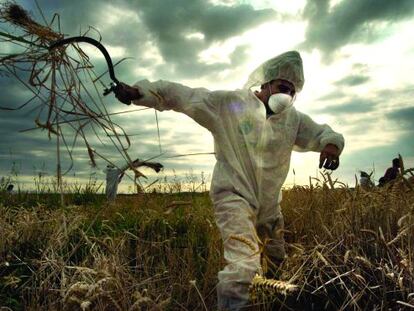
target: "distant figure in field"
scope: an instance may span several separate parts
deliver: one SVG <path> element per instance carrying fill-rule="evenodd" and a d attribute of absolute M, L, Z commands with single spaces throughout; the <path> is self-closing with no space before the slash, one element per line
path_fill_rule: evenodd
<path fill-rule="evenodd" d="M 379 179 L 379 185 L 377 186 L 383 186 L 391 181 L 396 179 L 400 172 L 400 162 L 399 158 L 394 158 L 392 161 L 392 167 L 388 168 L 385 173 L 384 176 Z"/>
<path fill-rule="evenodd" d="M 121 168 L 118 168 L 113 165 L 109 164 L 104 172 L 106 173 L 106 187 L 105 192 L 108 200 L 112 201 L 116 199 L 118 188 L 118 186 L 122 179 L 124 175 L 126 170 L 131 167 L 128 164 Z M 142 166 L 146 166 L 153 169 L 157 173 L 163 168 L 162 164 L 153 162 L 147 162 L 137 159 L 132 162 L 132 167 L 137 168 Z"/>
<path fill-rule="evenodd" d="M 14 186 L 13 184 L 9 184 L 7 187 L 6 191 L 9 193 L 12 193 Z"/>
<path fill-rule="evenodd" d="M 367 173 L 363 171 L 360 171 L 360 184 L 363 189 L 370 189 L 374 187 L 375 186 L 373 182 L 372 182 L 370 178 L 372 173 L 370 174 Z"/>

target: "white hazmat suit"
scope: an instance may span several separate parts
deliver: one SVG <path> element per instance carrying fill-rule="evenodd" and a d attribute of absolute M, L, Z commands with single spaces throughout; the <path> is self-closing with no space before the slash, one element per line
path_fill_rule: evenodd
<path fill-rule="evenodd" d="M 345 142 L 341 134 L 336 133 L 327 125 L 318 125 L 308 116 L 299 112 L 292 106 L 267 118 L 264 104 L 249 88 L 276 79 L 283 79 L 292 83 L 297 91 L 301 90 L 304 82 L 303 76 L 302 63 L 299 53 L 292 51 L 283 54 L 265 63 L 251 74 L 245 89 L 230 91 L 212 91 L 202 88 L 190 88 L 179 84 L 163 81 L 151 82 L 144 80 L 135 84 L 144 96 L 140 99 L 133 101 L 134 104 L 152 107 L 160 111 L 172 110 L 186 114 L 211 132 L 214 138 L 216 159 L 210 193 L 214 205 L 216 221 L 222 237 L 224 246 L 224 256 L 227 264 L 218 275 L 219 283 L 217 288 L 219 309 L 238 310 L 248 303 L 248 287 L 255 274 L 261 271 L 257 232 L 269 232 L 272 239 L 267 245 L 267 253 L 274 258 L 283 259 L 285 255 L 283 235 L 277 234 L 283 227 L 283 218 L 280 207 L 281 196 L 280 191 L 288 173 L 292 150 L 305 151 L 320 151 L 329 143 L 334 144 L 342 151 Z"/>
<path fill-rule="evenodd" d="M 123 172 L 126 168 L 117 168 L 113 166 L 108 165 L 106 169 L 105 168 L 104 173 L 106 173 L 106 184 L 105 193 L 107 197 L 108 200 L 113 201 L 115 200 L 117 195 L 118 187 L 120 181 L 120 177 Z"/>

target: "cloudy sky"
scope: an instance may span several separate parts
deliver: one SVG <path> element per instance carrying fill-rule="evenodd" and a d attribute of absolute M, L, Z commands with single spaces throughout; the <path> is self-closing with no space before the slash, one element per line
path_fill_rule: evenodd
<path fill-rule="evenodd" d="M 55 12 L 59 14 L 62 32 L 69 36 L 83 33 L 93 26 L 102 35 L 102 43 L 106 46 L 115 62 L 126 57 L 130 58 L 115 68 L 118 79 L 130 84 L 142 79 L 176 81 L 191 87 L 203 87 L 213 90 L 241 88 L 252 70 L 266 60 L 288 50 L 299 50 L 304 61 L 305 85 L 295 102 L 297 109 L 308 114 L 318 123 L 326 123 L 345 136 L 346 146 L 341 158 L 341 166 L 334 174 L 335 178 L 352 185 L 359 170 L 375 171 L 375 180 L 381 177 L 393 158 L 401 153 L 407 167 L 414 167 L 414 107 L 413 103 L 414 89 L 412 74 L 414 70 L 414 1 L 410 0 L 306 0 L 183 0 L 57 1 L 37 0 L 48 22 Z M 0 176 L 8 175 L 13 166 L 18 169 L 21 182 L 30 181 L 40 170 L 53 177 L 56 163 L 56 146 L 54 140 L 49 141 L 45 132 L 39 131 L 18 132 L 35 126 L 33 109 L 29 106 L 17 111 L 0 111 Z M 170 158 L 175 155 L 213 151 L 213 140 L 209 133 L 187 117 L 174 112 L 158 113 L 162 156 L 157 159 L 165 165 L 164 175 L 176 175 L 185 179 L 192 173 L 199 178 L 202 171 L 207 177 L 211 174 L 215 160 L 212 154 Z M 132 146 L 129 154 L 145 159 L 159 155 L 160 148 L 154 111 L 146 110 L 120 114 L 112 118 L 131 135 Z M 309 177 L 318 174 L 318 153 L 293 153 L 290 172 L 285 185 L 308 183 Z M 1 75 L 1 106 L 17 107 L 31 97 L 30 93 L 14 78 Z M 82 182 L 94 171 L 101 180 L 105 162 L 98 160 L 98 169 L 91 168 L 85 148 L 78 147 L 74 152 L 75 157 L 74 166 L 65 178 Z M 97 50 L 84 46 L 98 73 L 105 69 L 104 60 Z M 140 108 L 123 106 L 112 95 L 105 98 L 105 104 L 112 113 Z M 42 21 L 35 1 L 18 1 L 36 20 Z M 123 164 L 121 157 L 112 149 L 107 138 L 106 155 L 119 165 Z M 10 53 L 10 47 L 3 44 L 0 48 L 0 53 Z M 13 31 L 6 25 L 0 24 L 0 31 Z M 100 35 L 92 29 L 88 35 L 98 39 Z M 121 189 L 126 191 L 132 183 L 126 181 Z M 63 155 L 64 169 L 68 168 L 68 158 Z M 110 82 L 109 77 L 104 77 L 104 83 Z M 144 171 L 151 177 L 152 172 Z"/>

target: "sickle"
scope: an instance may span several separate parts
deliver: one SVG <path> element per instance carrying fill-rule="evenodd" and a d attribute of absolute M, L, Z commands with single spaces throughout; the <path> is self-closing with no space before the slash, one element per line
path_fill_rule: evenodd
<path fill-rule="evenodd" d="M 49 46 L 49 50 L 52 50 L 58 47 L 68 44 L 76 42 L 85 42 L 93 45 L 101 51 L 104 56 L 107 63 L 109 74 L 111 79 L 114 82 L 110 84 L 110 87 L 105 89 L 103 95 L 105 96 L 112 92 L 119 83 L 118 79 L 115 76 L 113 64 L 110 56 L 108 52 L 104 46 L 98 41 L 92 38 L 83 36 L 74 36 L 76 37 L 71 37 L 55 41 Z"/>

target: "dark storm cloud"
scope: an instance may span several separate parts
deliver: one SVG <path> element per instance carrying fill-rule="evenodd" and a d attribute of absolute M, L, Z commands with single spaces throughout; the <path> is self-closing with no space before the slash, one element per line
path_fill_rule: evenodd
<path fill-rule="evenodd" d="M 32 17 L 38 22 L 44 24 L 45 22 L 43 19 L 42 15 L 45 17 L 47 24 L 51 25 L 56 30 L 60 25 L 60 28 L 65 34 L 78 35 L 86 31 L 90 26 L 97 27 L 100 19 L 100 8 L 104 1 L 79 1 L 81 0 L 68 1 L 38 0 L 39 7 L 37 7 L 36 2 L 31 0 L 25 0 L 16 2 L 29 12 Z M 53 19 L 55 13 L 59 16 Z"/>
<path fill-rule="evenodd" d="M 205 41 L 209 42 L 220 41 L 241 33 L 244 31 L 275 17 L 275 12 L 269 9 L 259 10 L 255 10 L 251 5 L 220 6 L 216 6 L 206 1 L 200 0 L 189 1 L 185 0 L 166 0 L 162 1 L 144 0 L 139 0 L 136 7 L 145 24 L 148 28 L 164 46 L 161 48 L 166 55 L 171 58 L 177 57 L 176 52 L 163 49 L 177 44 L 177 40 L 185 42 L 185 36 L 191 33 L 200 32 L 205 36 Z"/>
<path fill-rule="evenodd" d="M 336 90 L 334 91 L 322 96 L 323 97 L 318 98 L 318 100 L 328 101 L 333 100 L 339 100 L 347 96 L 347 94 L 342 91 Z"/>
<path fill-rule="evenodd" d="M 16 2 L 26 9 L 34 20 L 42 24 L 50 24 L 55 31 L 61 31 L 67 37 L 81 35 L 86 35 L 96 39 L 102 39 L 102 43 L 106 46 L 118 47 L 122 47 L 126 49 L 125 57 L 132 57 L 136 60 L 128 60 L 121 64 L 116 69 L 117 76 L 120 80 L 133 82 L 137 79 L 130 70 L 124 70 L 133 63 L 136 66 L 142 66 L 140 60 L 146 48 L 148 37 L 144 29 L 143 25 L 138 22 L 138 13 L 131 13 L 136 15 L 136 19 L 132 18 L 122 18 L 122 13 L 131 9 L 126 1 L 63 1 L 37 0 L 42 13 L 41 14 L 34 1 L 30 0 L 25 0 Z M 91 57 L 90 62 L 94 66 L 97 73 L 101 73 L 107 69 L 106 62 L 102 59 L 95 57 Z M 8 27 L 4 25 L 8 31 L 15 31 L 17 35 L 20 31 L 14 27 Z M 102 79 L 106 83 L 110 81 L 108 75 Z M 120 60 L 120 57 L 113 57 L 114 63 Z M 56 12 L 60 18 L 55 17 L 52 24 L 52 18 Z M 81 48 L 89 44 L 84 43 L 79 44 Z M 109 21 L 112 16 L 116 17 L 113 22 Z M 42 14 L 45 18 L 46 22 L 43 19 Z M 149 67 L 149 64 L 143 67 Z"/>
<path fill-rule="evenodd" d="M 343 104 L 326 106 L 322 108 L 316 108 L 312 110 L 319 113 L 335 115 L 340 114 L 359 114 L 364 113 L 371 112 L 375 110 L 378 103 L 368 99 L 356 98 L 357 99 L 352 99 Z"/>
<path fill-rule="evenodd" d="M 370 80 L 371 79 L 367 76 L 363 75 L 350 75 L 340 80 L 335 82 L 335 85 L 340 86 L 338 87 L 345 86 L 355 86 L 363 84 Z"/>
<path fill-rule="evenodd" d="M 33 97 L 33 93 L 21 84 L 13 77 L 0 77 L 0 92 L 1 96 L 0 101 L 0 107 L 14 109 L 16 110 L 6 110 L 0 109 L 0 131 L 8 137 L 3 137 L 2 141 L 20 130 L 34 126 L 34 119 L 37 117 L 39 109 L 39 100 L 35 99 L 29 102 L 28 101 Z M 20 107 L 27 102 L 28 102 L 26 106 Z M 23 80 L 25 75 L 22 74 Z"/>
<path fill-rule="evenodd" d="M 276 17 L 275 11 L 269 9 L 255 10 L 251 5 L 219 6 L 215 6 L 208 2 L 203 0 L 188 1 L 184 0 L 171 0 L 163 1 L 139 0 L 136 7 L 147 29 L 155 39 L 163 59 L 167 62 L 167 66 L 175 66 L 169 70 L 180 77 L 194 77 L 211 72 L 217 72 L 231 66 L 223 63 L 206 65 L 198 60 L 198 54 L 203 50 L 209 47 L 211 43 L 225 40 L 233 36 L 238 35 L 251 28 Z M 231 56 L 233 64 L 240 64 L 240 54 L 244 53 L 244 47 L 238 47 Z M 201 33 L 203 38 L 187 38 L 192 33 Z M 166 68 L 160 68 L 166 72 Z"/>
<path fill-rule="evenodd" d="M 247 45 L 243 45 L 236 47 L 236 49 L 231 53 L 230 58 L 233 66 L 237 66 L 243 64 L 248 57 L 248 51 L 250 47 Z"/>
<path fill-rule="evenodd" d="M 246 56 L 247 46 L 238 46 L 230 56 L 231 63 L 224 63 L 206 64 L 199 61 L 198 54 L 209 47 L 212 43 L 223 41 L 233 36 L 238 35 L 253 27 L 277 17 L 276 13 L 270 9 L 255 10 L 252 6 L 246 4 L 229 6 L 215 5 L 203 0 L 170 0 L 162 1 L 158 0 L 120 1 L 45 1 L 39 0 L 39 4 L 45 16 L 49 17 L 56 13 L 60 14 L 60 25 L 65 34 L 74 35 L 82 34 L 89 29 L 88 35 L 99 39 L 99 35 L 91 26 L 99 30 L 103 43 L 113 46 L 120 46 L 126 49 L 126 56 L 136 58 L 133 62 L 137 66 L 149 68 L 155 66 L 143 56 L 150 45 L 147 44 L 153 41 L 160 52 L 165 64 L 159 66 L 157 71 L 159 76 L 179 78 L 195 78 L 209 73 L 218 72 L 226 68 L 237 66 L 242 64 Z M 40 22 L 41 16 L 32 1 L 21 2 Z M 135 77 L 125 70 L 120 73 L 120 79 L 127 81 L 135 81 Z M 191 33 L 200 33 L 203 37 L 187 38 Z M 122 12 L 128 12 L 127 18 L 122 18 Z"/>
<path fill-rule="evenodd" d="M 384 30 L 377 31 L 376 27 L 382 22 L 392 23 L 401 21 L 405 19 L 412 18 L 414 10 L 414 1 L 408 0 L 397 0 L 393 1 L 385 0 L 368 0 L 364 1 L 356 0 L 346 0 L 342 1 L 331 9 L 329 7 L 329 0 L 320 0 L 318 1 L 308 0 L 307 4 L 304 11 L 303 17 L 309 21 L 309 25 L 306 31 L 306 38 L 302 46 L 309 49 L 317 48 L 324 52 L 327 56 L 343 46 L 353 42 L 371 42 L 384 36 Z"/>
<path fill-rule="evenodd" d="M 203 0 L 173 0 L 159 1 L 149 0 L 129 1 L 125 0 L 113 1 L 61 1 L 39 0 L 38 2 L 44 16 L 49 24 L 54 13 L 59 14 L 60 20 L 56 19 L 53 28 L 57 29 L 59 24 L 64 33 L 68 36 L 83 34 L 88 30 L 87 35 L 99 39 L 101 34 L 103 44 L 115 47 L 123 47 L 126 51 L 125 56 L 135 58 L 129 64 L 133 63 L 134 67 L 153 68 L 156 64 L 145 55 L 151 43 L 155 43 L 165 63 L 157 68 L 157 76 L 180 78 L 198 78 L 203 75 L 218 72 L 224 69 L 241 65 L 245 61 L 247 54 L 247 46 L 239 46 L 229 55 L 231 63 L 224 63 L 205 64 L 199 60 L 198 54 L 209 47 L 213 43 L 223 41 L 262 23 L 278 17 L 275 11 L 268 9 L 255 10 L 251 5 L 244 4 L 231 6 L 215 5 Z M 37 21 L 42 22 L 43 18 L 33 1 L 26 0 L 18 2 L 28 10 Z M 138 78 L 129 70 L 122 70 L 125 66 L 119 65 L 119 79 L 126 81 L 134 81 Z M 99 72 L 106 68 L 104 62 L 91 59 L 92 64 L 96 66 Z M 194 33 L 199 33 L 202 37 L 187 37 Z M 120 59 L 115 57 L 114 62 Z"/>
<path fill-rule="evenodd" d="M 19 133 L 19 131 L 25 128 L 30 127 L 34 127 L 33 118 L 32 120 L 28 119 L 18 111 L 21 115 L 17 115 L 16 112 L 10 112 L 4 113 L 4 111 L 0 112 L 1 115 L 0 120 L 1 124 L 0 131 L 0 136 L 2 137 L 0 141 L 0 155 L 9 154 L 10 150 L 14 153 L 22 151 L 26 152 L 38 149 L 41 150 L 45 150 L 47 143 L 47 139 L 43 139 L 46 137 L 40 137 L 35 133 L 31 133 L 30 138 L 28 134 Z"/>
<path fill-rule="evenodd" d="M 412 136 L 414 133 L 414 106 L 410 107 L 395 110 L 387 115 L 389 119 L 390 120 L 394 122 L 399 124 L 399 126 L 406 130 L 411 132 Z"/>

